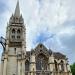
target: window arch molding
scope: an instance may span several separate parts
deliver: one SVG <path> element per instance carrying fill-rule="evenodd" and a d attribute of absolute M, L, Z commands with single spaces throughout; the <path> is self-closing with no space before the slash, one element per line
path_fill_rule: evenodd
<path fill-rule="evenodd" d="M 41 69 L 46 70 L 48 69 L 48 59 L 45 54 L 41 53 L 39 53 L 36 57 L 36 70 L 43 70 Z"/>
<path fill-rule="evenodd" d="M 30 60 L 26 59 L 25 64 L 25 71 L 29 71 L 29 61 Z"/>
<path fill-rule="evenodd" d="M 18 34 L 22 32 L 21 31 L 20 29 L 17 29 L 17 32 Z"/>
<path fill-rule="evenodd" d="M 40 49 L 35 51 L 35 56 L 38 57 L 38 55 L 42 54 L 46 56 L 48 59 L 49 57 L 49 55 L 47 51 Z"/>
<path fill-rule="evenodd" d="M 54 60 L 55 67 L 55 71 L 58 71 L 58 64 L 56 60 Z"/>
<path fill-rule="evenodd" d="M 12 29 L 12 33 L 15 33 L 16 32 L 14 28 Z"/>
<path fill-rule="evenodd" d="M 61 71 L 64 71 L 64 61 L 62 59 L 60 62 L 61 67 Z"/>

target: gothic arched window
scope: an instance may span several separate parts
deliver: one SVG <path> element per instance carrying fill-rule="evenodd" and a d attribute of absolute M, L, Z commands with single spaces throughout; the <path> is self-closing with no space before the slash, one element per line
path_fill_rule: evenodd
<path fill-rule="evenodd" d="M 12 39 L 15 39 L 15 35 L 12 35 Z"/>
<path fill-rule="evenodd" d="M 26 60 L 25 65 L 25 71 L 29 71 L 29 62 L 30 61 Z"/>
<path fill-rule="evenodd" d="M 60 65 L 61 63 L 61 71 L 64 71 L 64 63 L 61 59 Z"/>
<path fill-rule="evenodd" d="M 18 28 L 17 33 L 20 33 L 20 29 L 19 30 Z"/>
<path fill-rule="evenodd" d="M 20 36 L 17 36 L 17 39 L 20 39 Z"/>
<path fill-rule="evenodd" d="M 15 29 L 12 29 L 12 33 L 15 33 Z"/>
<path fill-rule="evenodd" d="M 55 66 L 55 71 L 58 71 L 58 65 L 56 60 L 54 60 Z"/>
<path fill-rule="evenodd" d="M 47 57 L 43 54 L 42 53 L 40 54 L 36 57 L 36 70 L 47 70 L 48 66 L 48 61 Z"/>

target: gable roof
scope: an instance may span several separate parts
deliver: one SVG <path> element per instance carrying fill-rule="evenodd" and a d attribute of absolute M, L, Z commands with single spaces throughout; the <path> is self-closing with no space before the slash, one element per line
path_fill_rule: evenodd
<path fill-rule="evenodd" d="M 30 57 L 30 54 L 35 54 L 36 56 L 41 53 L 45 54 L 48 58 L 52 53 L 53 53 L 53 55 L 55 59 L 65 59 L 67 57 L 65 55 L 59 52 L 53 52 L 52 51 L 51 49 L 47 49 L 44 45 L 40 43 L 41 44 L 38 44 L 35 48 L 30 51 L 27 51 L 26 54 L 27 57 Z"/>

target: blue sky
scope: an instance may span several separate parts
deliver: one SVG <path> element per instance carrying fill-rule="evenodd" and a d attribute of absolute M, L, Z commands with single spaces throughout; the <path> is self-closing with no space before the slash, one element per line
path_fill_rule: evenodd
<path fill-rule="evenodd" d="M 22 15 L 23 15 L 24 21 L 26 25 L 26 40 L 27 50 L 31 50 L 31 48 L 34 48 L 37 44 L 41 42 L 42 43 L 45 45 L 46 45 L 47 48 L 51 48 L 52 50 L 53 51 L 60 52 L 64 54 L 69 58 L 69 62 L 70 64 L 74 62 L 75 62 L 75 7 L 74 9 L 75 5 L 75 0 L 19 0 L 20 2 L 20 7 Z M 9 22 L 9 19 L 12 14 L 13 13 L 14 13 L 17 0 L 8 0 L 8 2 L 5 1 L 7 0 L 0 0 L 0 36 L 4 36 L 5 37 L 7 22 Z M 0 55 L 2 51 L 2 49 L 1 44 L 0 46 L 0 52 L 1 50 Z"/>

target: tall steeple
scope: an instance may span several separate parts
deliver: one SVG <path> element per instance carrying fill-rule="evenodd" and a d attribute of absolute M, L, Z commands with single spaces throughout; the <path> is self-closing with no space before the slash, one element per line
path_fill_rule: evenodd
<path fill-rule="evenodd" d="M 19 0 L 17 0 L 17 3 L 14 14 L 12 14 L 11 18 L 10 16 L 9 24 L 11 25 L 15 23 L 20 23 L 20 25 L 25 23 L 24 22 L 22 15 L 20 13 Z"/>
<path fill-rule="evenodd" d="M 20 17 L 20 11 L 19 4 L 19 0 L 17 2 L 17 3 L 14 15 L 16 17 Z"/>

